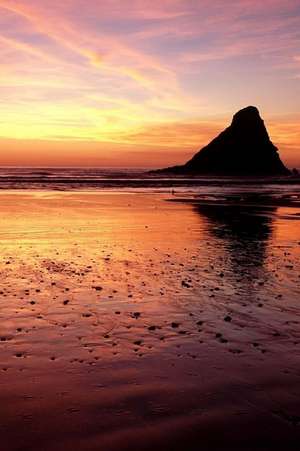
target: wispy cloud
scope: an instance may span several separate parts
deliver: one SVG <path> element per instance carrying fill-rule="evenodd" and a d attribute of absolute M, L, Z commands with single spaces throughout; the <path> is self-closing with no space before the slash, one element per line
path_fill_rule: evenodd
<path fill-rule="evenodd" d="M 172 147 L 185 152 L 198 147 L 219 128 L 217 117 L 229 117 L 236 109 L 249 103 L 259 103 L 265 114 L 292 115 L 296 117 L 299 112 L 299 38 L 300 18 L 299 2 L 295 0 L 246 0 L 239 2 L 232 0 L 198 0 L 163 0 L 156 2 L 145 0 L 104 0 L 100 2 L 44 0 L 0 0 L 0 55 L 1 59 L 0 88 L 2 102 L 0 106 L 0 137 L 6 138 L 55 140 L 78 139 L 132 146 L 161 148 L 163 153 Z M 286 130 L 279 140 L 287 150 L 287 138 L 297 144 L 299 136 Z"/>

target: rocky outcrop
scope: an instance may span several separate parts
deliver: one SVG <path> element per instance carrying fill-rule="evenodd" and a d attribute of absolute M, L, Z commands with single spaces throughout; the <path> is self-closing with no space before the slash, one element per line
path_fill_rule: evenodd
<path fill-rule="evenodd" d="M 257 108 L 252 105 L 241 110 L 234 115 L 231 125 L 222 132 L 206 146 L 193 156 L 193 158 L 183 165 L 166 168 L 153 172 L 160 173 L 187 174 L 200 175 L 210 174 L 214 175 L 253 176 L 262 176 L 267 175 L 271 176 L 286 175 L 291 173 L 284 165 L 279 157 L 278 150 L 271 141 L 263 121 Z"/>

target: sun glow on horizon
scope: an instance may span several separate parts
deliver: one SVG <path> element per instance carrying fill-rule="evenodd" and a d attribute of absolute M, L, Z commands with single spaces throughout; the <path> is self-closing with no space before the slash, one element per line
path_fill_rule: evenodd
<path fill-rule="evenodd" d="M 300 22 L 299 3 L 293 0 L 267 0 L 262 4 L 255 0 L 242 2 L 218 0 L 212 4 L 207 1 L 164 0 L 158 4 L 135 0 L 90 2 L 74 0 L 68 2 L 28 0 L 0 0 L 0 47 L 1 61 L 0 84 L 1 94 L 0 117 L 0 165 L 70 165 L 147 166 L 151 167 L 183 162 L 230 123 L 232 113 L 249 104 L 256 104 L 265 120 L 273 142 L 278 146 L 283 160 L 290 166 L 300 166 L 299 56 L 300 52 L 298 33 Z"/>

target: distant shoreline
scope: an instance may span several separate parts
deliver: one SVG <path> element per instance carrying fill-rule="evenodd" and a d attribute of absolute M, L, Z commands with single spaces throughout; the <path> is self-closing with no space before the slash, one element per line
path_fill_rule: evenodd
<path fill-rule="evenodd" d="M 107 187 L 113 186 L 118 187 L 153 187 L 158 186 L 169 187 L 192 186 L 207 186 L 250 185 L 295 185 L 300 184 L 300 177 L 294 177 L 290 176 L 284 177 L 244 177 L 196 176 L 192 177 L 176 176 L 146 176 L 142 174 L 139 176 L 126 175 L 115 177 L 106 175 L 87 177 L 70 177 L 49 176 L 39 175 L 34 177 L 21 174 L 13 176 L 0 176 L 0 185 L 2 189 L 11 184 L 30 185 L 46 184 L 47 185 L 85 185 Z"/>

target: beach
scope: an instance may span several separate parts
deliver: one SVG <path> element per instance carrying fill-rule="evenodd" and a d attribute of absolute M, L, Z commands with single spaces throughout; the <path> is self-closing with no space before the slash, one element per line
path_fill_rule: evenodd
<path fill-rule="evenodd" d="M 0 335 L 0 432 L 3 451 L 162 450 L 298 450 L 300 436 L 300 251 L 299 206 L 290 202 L 252 198 L 243 205 L 232 200 L 211 201 L 210 194 L 204 200 L 182 193 L 118 190 L 90 190 L 62 191 L 49 189 L 1 190 L 0 195 L 0 274 L 1 278 L 0 307 L 1 328 Z"/>

